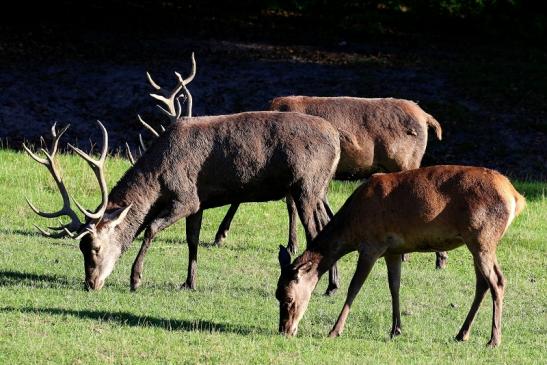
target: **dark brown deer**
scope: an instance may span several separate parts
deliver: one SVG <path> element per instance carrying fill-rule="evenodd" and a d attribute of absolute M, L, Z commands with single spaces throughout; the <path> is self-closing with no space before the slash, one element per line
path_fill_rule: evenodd
<path fill-rule="evenodd" d="M 426 149 L 428 136 L 428 127 L 432 127 L 438 139 L 442 139 L 442 131 L 439 123 L 415 103 L 408 100 L 388 98 L 373 99 L 349 97 L 322 97 L 289 96 L 275 98 L 271 103 L 271 110 L 302 113 L 322 117 L 331 123 L 340 133 L 341 156 L 334 178 L 344 180 L 352 180 L 365 178 L 378 171 L 395 172 L 419 168 Z M 297 241 L 297 212 L 289 196 L 287 202 L 289 213 L 289 242 L 287 246 L 292 253 L 296 253 Z M 220 245 L 226 237 L 232 220 L 238 208 L 238 205 L 232 205 L 222 222 L 215 237 L 215 243 Z M 436 268 L 445 268 L 447 258 L 446 252 L 437 253 Z"/>
<path fill-rule="evenodd" d="M 48 218 L 68 215 L 72 223 L 58 228 L 56 234 L 41 230 L 46 235 L 52 237 L 70 236 L 81 239 L 80 246 L 84 259 L 86 287 L 90 289 L 100 289 L 120 256 L 130 245 L 140 232 L 144 231 L 144 241 L 132 269 L 131 286 L 134 290 L 140 285 L 144 256 L 156 234 L 182 218 L 186 218 L 186 229 L 189 251 L 188 275 L 183 287 L 194 289 L 196 284 L 197 251 L 203 210 L 232 203 L 277 200 L 288 194 L 293 198 L 306 232 L 307 241 L 311 241 L 328 221 L 325 195 L 339 159 L 339 139 L 337 131 L 326 121 L 319 118 L 296 113 L 262 112 L 250 112 L 238 114 L 187 119 L 185 123 L 174 123 L 165 131 L 108 194 L 104 174 L 104 166 L 108 145 L 108 133 L 99 121 L 103 136 L 103 149 L 98 161 L 76 148 L 70 147 L 90 164 L 99 182 L 102 195 L 101 205 L 92 213 L 77 205 L 87 218 L 82 224 L 70 206 L 70 200 L 54 161 L 59 139 L 66 128 L 59 133 L 52 127 L 53 145 L 51 152 L 44 151 L 47 159 L 40 158 L 24 146 L 35 160 L 47 166 L 57 183 L 63 197 L 64 205 L 61 211 L 51 214 L 41 212 L 31 205 L 32 209 L 40 215 Z M 334 269 L 329 287 L 337 288 L 337 280 Z"/>
<path fill-rule="evenodd" d="M 157 107 L 170 117 L 170 123 L 183 122 L 192 115 L 192 97 L 186 85 L 193 80 L 196 72 L 196 67 L 194 55 L 192 53 L 192 72 L 189 77 L 183 80 L 180 74 L 175 72 L 179 83 L 170 91 L 164 90 L 154 81 L 148 72 L 147 77 L 150 84 L 154 89 L 163 95 L 149 94 L 157 100 L 165 104 L 165 108 L 159 105 Z M 139 114 L 138 118 L 141 124 L 152 133 L 155 138 L 158 138 L 165 130 L 161 124 L 162 130 L 156 130 L 142 119 Z M 289 218 L 296 221 L 297 213 L 292 197 L 289 194 L 286 198 L 289 203 Z M 181 118 L 182 110 L 181 105 L 179 100 L 182 96 L 187 102 L 187 110 L 186 117 Z M 134 166 L 135 160 L 128 145 L 126 144 L 129 159 Z M 333 214 L 328 204 L 325 196 L 325 209 L 331 218 Z M 336 291 L 337 286 L 333 285 L 328 288 L 327 294 L 330 295 Z M 140 151 L 145 151 L 146 147 L 139 133 L 140 147 Z M 238 204 L 233 204 L 229 207 L 232 210 L 240 205 Z M 142 250 L 140 255 L 144 255 L 147 252 Z M 137 277 L 137 274 L 132 274 L 132 277 Z M 137 258 L 137 261 L 142 261 L 141 259 Z M 335 278 L 337 273 L 333 272 Z M 296 223 L 293 225 L 296 227 Z"/>
<path fill-rule="evenodd" d="M 505 279 L 496 258 L 497 245 L 513 220 L 524 208 L 525 200 L 514 188 L 507 178 L 495 171 L 484 168 L 459 166 L 435 166 L 403 172 L 387 174 L 376 174 L 354 192 L 330 222 L 308 246 L 307 250 L 291 264 L 289 253 L 281 246 L 279 257 L 281 269 L 276 295 L 280 303 L 280 331 L 288 335 L 296 334 L 299 323 L 307 307 L 312 292 L 322 274 L 335 262 L 352 251 L 358 251 L 359 255 L 356 271 L 349 287 L 346 301 L 336 323 L 329 336 L 339 336 L 342 332 L 352 303 L 378 258 L 384 257 L 387 265 L 389 286 L 392 299 L 392 337 L 401 334 L 399 295 L 401 267 L 400 254 L 418 251 L 450 250 L 465 244 L 473 256 L 476 279 L 475 297 L 468 315 L 456 339 L 463 341 L 468 339 L 471 326 L 484 295 L 490 289 L 493 302 L 492 332 L 489 346 L 497 346 L 501 340 L 501 320 L 505 283 Z"/>

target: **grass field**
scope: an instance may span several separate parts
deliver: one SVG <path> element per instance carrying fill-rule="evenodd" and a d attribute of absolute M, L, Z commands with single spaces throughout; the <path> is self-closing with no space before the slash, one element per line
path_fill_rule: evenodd
<path fill-rule="evenodd" d="M 124 255 L 100 292 L 83 291 L 83 260 L 76 243 L 70 240 L 45 239 L 35 233 L 34 224 L 52 224 L 33 214 L 24 201 L 25 194 L 41 209 L 54 210 L 60 205 L 60 198 L 46 170 L 20 153 L 0 151 L 0 364 L 29 363 L 288 363 L 543 363 L 547 362 L 547 317 L 546 258 L 547 216 L 546 183 L 515 182 L 517 189 L 527 197 L 528 207 L 514 223 L 498 249 L 498 257 L 508 282 L 503 319 L 503 340 L 500 348 L 490 350 L 485 346 L 490 334 L 491 302 L 489 295 L 484 302 L 468 343 L 458 343 L 453 340 L 469 309 L 474 291 L 474 275 L 469 252 L 464 247 L 451 252 L 447 270 L 435 271 L 433 254 L 413 254 L 410 262 L 403 265 L 401 296 L 403 335 L 392 341 L 389 337 L 391 310 L 385 265 L 379 261 L 356 300 L 343 336 L 334 340 L 325 338 L 341 308 L 347 287 L 355 266 L 356 254 L 351 254 L 340 260 L 342 288 L 334 297 L 322 297 L 327 281 L 323 278 L 301 323 L 298 338 L 287 339 L 277 334 L 278 308 L 274 293 L 279 272 L 277 260 L 277 245 L 287 243 L 287 218 L 283 202 L 247 204 L 238 211 L 225 247 L 210 247 L 216 228 L 227 208 L 206 211 L 198 256 L 197 291 L 178 290 L 186 274 L 187 254 L 182 221 L 159 235 L 147 256 L 142 287 L 135 293 L 129 292 L 129 274 L 140 240 Z M 89 207 L 96 207 L 99 197 L 95 181 L 83 160 L 64 155 L 61 159 L 67 186 L 76 198 Z M 335 182 L 331 185 L 330 198 L 333 208 L 338 209 L 357 184 Z M 130 165 L 124 160 L 112 158 L 107 167 L 109 182 L 114 183 Z M 300 231 L 300 242 L 304 245 L 303 235 Z"/>

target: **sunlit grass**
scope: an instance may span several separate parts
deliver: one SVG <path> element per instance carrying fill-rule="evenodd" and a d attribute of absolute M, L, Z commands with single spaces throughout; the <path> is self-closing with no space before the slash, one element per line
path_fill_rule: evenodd
<path fill-rule="evenodd" d="M 322 297 L 327 281 L 323 279 L 301 324 L 298 337 L 289 340 L 276 334 L 278 311 L 274 293 L 278 275 L 277 246 L 287 241 L 287 218 L 284 202 L 243 205 L 236 217 L 225 246 L 220 248 L 209 247 L 226 207 L 205 212 L 198 261 L 198 289 L 193 292 L 177 290 L 186 274 L 187 256 L 183 220 L 159 235 L 147 256 L 142 286 L 137 293 L 129 293 L 129 272 L 140 242 L 136 242 L 120 261 L 101 293 L 83 291 L 83 261 L 76 243 L 68 239 L 58 240 L 45 239 L 35 233 L 34 224 L 45 226 L 52 223 L 34 215 L 23 200 L 26 195 L 41 209 L 52 210 L 59 208 L 60 198 L 46 170 L 21 154 L 2 151 L 0 157 L 0 363 L 148 363 L 152 362 L 273 363 L 543 363 L 546 351 L 547 315 L 545 241 L 547 234 L 546 183 L 524 182 L 514 184 L 528 199 L 527 209 L 514 223 L 498 249 L 498 257 L 508 281 L 503 320 L 503 344 L 493 351 L 485 348 L 490 332 L 491 302 L 488 296 L 480 311 L 469 343 L 458 343 L 453 340 L 469 308 L 474 290 L 474 275 L 469 252 L 464 247 L 451 252 L 448 269 L 435 271 L 433 254 L 413 254 L 410 262 L 404 265 L 401 294 L 404 334 L 392 342 L 388 336 L 391 318 L 390 300 L 384 263 L 377 264 L 356 300 L 343 336 L 332 341 L 325 337 L 341 309 L 348 283 L 355 267 L 356 254 L 347 255 L 341 262 L 342 290 L 332 298 Z M 73 156 L 62 156 L 61 160 L 68 189 L 89 208 L 98 204 L 99 196 L 94 178 L 85 163 Z M 357 184 L 334 182 L 328 199 L 337 210 Z M 122 159 L 110 159 L 107 168 L 109 183 L 113 185 L 130 165 Z M 300 229 L 300 241 L 303 247 L 304 239 Z"/>

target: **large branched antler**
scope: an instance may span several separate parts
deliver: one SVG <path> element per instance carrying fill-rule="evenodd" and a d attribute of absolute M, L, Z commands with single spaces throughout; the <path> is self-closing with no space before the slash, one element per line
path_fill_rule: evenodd
<path fill-rule="evenodd" d="M 180 98 L 184 98 L 186 100 L 187 108 L 186 117 L 191 117 L 192 113 L 193 101 L 192 96 L 186 86 L 188 84 L 193 80 L 196 74 L 196 63 L 194 53 L 191 54 L 192 64 L 192 70 L 189 76 L 184 80 L 179 72 L 175 72 L 178 82 L 177 86 L 170 92 L 163 89 L 153 80 L 149 72 L 146 73 L 149 84 L 158 92 L 150 94 L 153 98 L 165 104 L 166 108 L 165 108 L 160 105 L 156 105 L 160 110 L 169 116 L 170 123 L 176 122 L 181 116 L 182 110 Z M 157 138 L 165 129 L 163 125 L 160 125 L 161 133 L 154 129 L 151 125 L 144 121 L 140 115 L 137 115 L 139 122 Z M 126 148 L 129 160 L 134 165 L 136 160 L 131 152 L 129 145 L 126 142 Z M 146 146 L 140 133 L 139 135 L 139 141 L 142 152 L 146 151 Z"/>
<path fill-rule="evenodd" d="M 101 220 L 106 210 L 108 199 L 108 194 L 104 172 L 104 165 L 108 149 L 108 134 L 103 124 L 99 121 L 97 121 L 102 131 L 103 137 L 103 146 L 99 160 L 95 160 L 81 150 L 69 144 L 70 148 L 76 153 L 86 160 L 93 170 L 100 186 L 102 197 L 101 204 L 94 213 L 90 213 L 81 205 L 73 199 L 75 203 L 85 216 L 90 220 L 88 224 L 83 224 L 79 219 L 77 215 L 70 205 L 70 197 L 63 182 L 55 161 L 59 140 L 69 126 L 67 126 L 57 132 L 55 123 L 52 127 L 51 131 L 53 138 L 52 148 L 49 152 L 44 149 L 41 149 L 46 158 L 41 158 L 34 153 L 23 143 L 23 147 L 32 158 L 39 163 L 47 167 L 54 179 L 58 187 L 63 199 L 63 206 L 60 211 L 49 213 L 40 211 L 27 199 L 28 204 L 35 213 L 46 218 L 54 218 L 62 216 L 67 216 L 71 219 L 71 223 L 57 227 L 48 227 L 58 233 L 51 233 L 39 227 L 37 227 L 44 236 L 55 238 L 59 238 L 67 236 L 74 238 L 79 239 L 85 235 L 93 232 L 94 226 L 91 225 Z"/>
<path fill-rule="evenodd" d="M 39 210 L 32 204 L 28 198 L 26 200 L 32 210 L 41 217 L 50 218 L 55 218 L 63 216 L 68 216 L 72 222 L 58 227 L 48 227 L 59 232 L 55 233 L 51 233 L 37 226 L 35 227 L 45 236 L 55 238 L 65 237 L 66 235 L 72 236 L 81 228 L 82 224 L 74 210 L 71 208 L 70 197 L 68 193 L 58 169 L 55 159 L 58 148 L 58 144 L 61 137 L 68 129 L 69 125 L 66 126 L 59 131 L 56 130 L 56 123 L 54 123 L 51 129 L 53 140 L 51 148 L 49 152 L 43 148 L 39 149 L 45 154 L 45 158 L 41 158 L 33 152 L 23 143 L 23 147 L 28 154 L 37 162 L 45 166 L 49 171 L 54 179 L 63 199 L 63 205 L 61 209 L 55 212 L 48 213 Z"/>
<path fill-rule="evenodd" d="M 83 158 L 89 165 L 92 169 L 99 183 L 101 192 L 101 203 L 94 213 L 89 212 L 80 204 L 75 199 L 74 201 L 77 206 L 86 217 L 92 220 L 99 221 L 105 213 L 108 200 L 108 191 L 106 181 L 104 174 L 104 165 L 108 149 L 108 134 L 106 129 L 100 121 L 97 121 L 102 132 L 103 140 L 103 147 L 100 156 L 98 160 L 93 159 L 89 154 L 87 154 L 80 149 L 68 143 L 68 145 L 72 150 Z"/>
<path fill-rule="evenodd" d="M 181 97 L 185 97 L 187 102 L 187 117 L 191 117 L 192 111 L 192 97 L 189 91 L 186 87 L 194 78 L 196 74 L 196 62 L 193 52 L 191 56 L 192 62 L 192 70 L 190 75 L 184 80 L 179 72 L 174 72 L 179 82 L 171 92 L 169 92 L 158 85 L 152 78 L 149 72 L 146 73 L 149 82 L 156 91 L 158 93 L 152 93 L 149 95 L 166 105 L 167 109 L 166 109 L 160 105 L 157 105 L 159 109 L 169 116 L 171 123 L 175 122 L 181 116 L 182 110 L 180 99 Z M 178 93 L 182 91 L 182 94 Z"/>

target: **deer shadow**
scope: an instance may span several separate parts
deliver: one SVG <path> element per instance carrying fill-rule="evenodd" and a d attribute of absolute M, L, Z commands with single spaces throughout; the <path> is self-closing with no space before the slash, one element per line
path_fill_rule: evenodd
<path fill-rule="evenodd" d="M 188 320 L 171 319 L 149 316 L 140 316 L 127 312 L 115 312 L 84 310 L 76 310 L 57 308 L 42 308 L 24 307 L 20 308 L 10 307 L 1 307 L 0 312 L 14 312 L 40 314 L 59 316 L 68 316 L 105 322 L 115 323 L 119 325 L 134 327 L 151 328 L 158 328 L 170 331 L 176 331 L 189 332 L 193 331 L 214 333 L 215 332 L 231 333 L 243 335 L 256 334 L 263 334 L 270 335 L 274 332 L 263 328 L 250 326 L 245 327 L 223 323 L 197 319 L 192 321 Z"/>
<path fill-rule="evenodd" d="M 38 288 L 65 287 L 75 288 L 79 285 L 77 281 L 54 275 L 47 275 L 14 271 L 0 271 L 0 287 L 16 286 L 21 285 L 29 287 Z"/>

